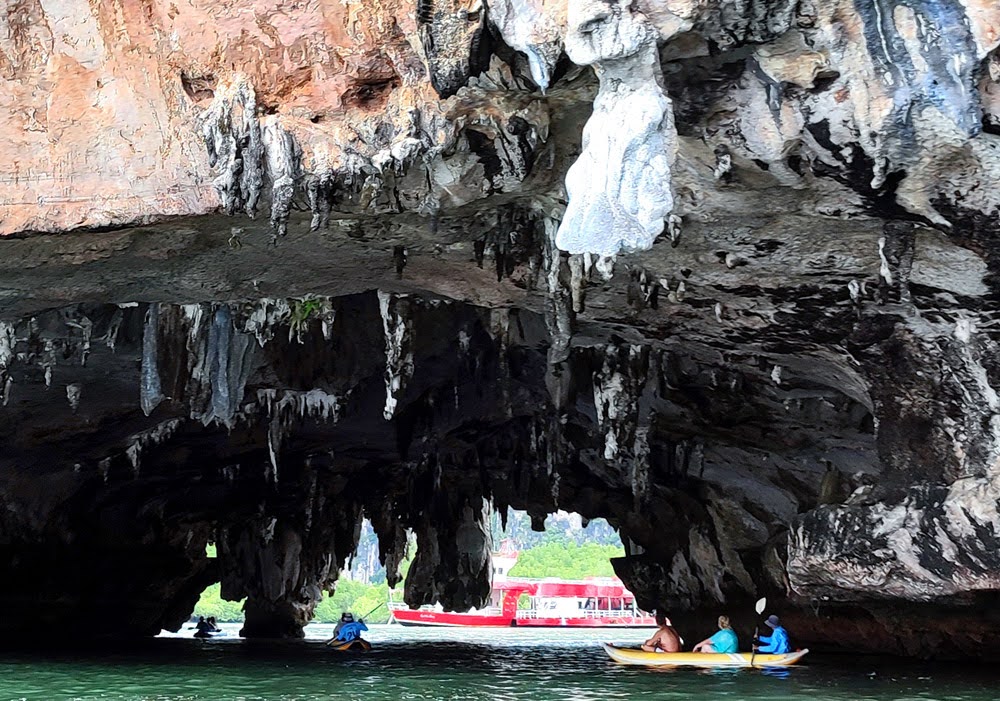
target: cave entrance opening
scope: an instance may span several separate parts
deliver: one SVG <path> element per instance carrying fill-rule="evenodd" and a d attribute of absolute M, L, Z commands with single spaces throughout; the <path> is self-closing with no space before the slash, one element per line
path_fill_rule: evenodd
<path fill-rule="evenodd" d="M 494 510 L 488 524 L 493 545 L 493 576 L 536 579 L 579 580 L 595 577 L 614 577 L 611 558 L 624 556 L 625 550 L 617 530 L 603 519 L 587 519 L 575 513 L 560 511 L 550 514 L 542 521 L 523 511 L 508 508 L 505 517 Z M 333 592 L 324 591 L 312 612 L 311 623 L 334 624 L 345 610 L 367 617 L 367 623 L 377 624 L 390 622 L 389 608 L 380 604 L 402 600 L 405 579 L 417 552 L 416 538 L 411 533 L 407 556 L 400 566 L 401 581 L 390 589 L 385 566 L 380 562 L 378 537 L 367 518 L 362 524 L 356 551 L 339 573 Z M 230 601 L 222 597 L 221 583 L 217 580 L 203 590 L 182 633 L 192 633 L 199 617 L 210 618 L 235 633 L 245 621 L 245 599 Z M 206 558 L 219 559 L 214 542 L 206 546 Z M 519 605 L 523 609 L 529 605 L 528 597 L 522 595 Z"/>
<path fill-rule="evenodd" d="M 547 515 L 542 525 L 544 530 L 535 530 L 531 516 L 525 512 L 508 508 L 504 519 L 499 512 L 493 512 L 490 523 L 491 536 L 494 544 L 493 565 L 494 598 L 498 597 L 498 580 L 507 578 L 573 580 L 615 576 L 610 559 L 626 554 L 619 533 L 605 520 L 600 518 L 589 520 L 573 512 L 560 511 Z M 554 599 L 541 604 L 534 596 L 522 592 L 518 597 L 516 606 L 520 613 L 530 614 L 538 606 L 581 606 L 594 611 L 626 608 L 626 601 L 620 597 L 614 600 L 585 599 L 578 602 Z M 495 606 L 501 602 L 491 601 Z"/>
<path fill-rule="evenodd" d="M 545 530 L 534 530 L 531 516 L 526 512 L 508 508 L 505 520 L 497 511 L 493 513 L 490 523 L 491 534 L 494 545 L 494 575 L 498 574 L 521 578 L 583 579 L 589 577 L 614 577 L 611 559 L 626 555 L 619 533 L 608 522 L 601 518 L 589 520 L 573 512 L 558 511 L 547 516 L 542 524 Z M 507 559 L 495 556 L 505 550 L 517 552 L 516 561 L 508 564 Z M 503 571 L 498 573 L 498 565 Z"/>
<path fill-rule="evenodd" d="M 244 620 L 244 612 L 245 598 L 237 601 L 232 601 L 222 598 L 221 585 L 218 579 L 203 590 L 190 616 L 189 623 L 182 631 L 186 629 L 193 629 L 200 617 L 212 619 L 219 624 L 242 624 Z M 209 542 L 206 546 L 206 558 L 213 560 L 218 560 L 217 548 L 215 542 Z"/>
<path fill-rule="evenodd" d="M 548 515 L 543 521 L 544 531 L 533 530 L 531 515 L 508 507 L 505 519 L 498 511 L 493 511 L 488 524 L 493 550 L 493 574 L 497 576 L 499 567 L 503 576 L 530 578 L 583 579 L 589 577 L 614 577 L 611 559 L 626 554 L 616 530 L 603 519 L 586 519 L 577 514 L 561 511 Z M 312 619 L 313 623 L 335 623 L 344 611 L 366 616 L 366 623 L 378 624 L 390 622 L 390 608 L 379 604 L 403 601 L 405 582 L 419 547 L 416 536 L 412 533 L 408 537 L 407 554 L 400 566 L 401 581 L 394 587 L 390 587 L 385 566 L 380 560 L 378 538 L 369 520 L 362 522 L 360 537 L 354 553 L 340 573 L 333 594 L 325 593 L 316 607 Z M 517 557 L 512 561 L 501 556 L 504 548 L 517 550 Z"/>

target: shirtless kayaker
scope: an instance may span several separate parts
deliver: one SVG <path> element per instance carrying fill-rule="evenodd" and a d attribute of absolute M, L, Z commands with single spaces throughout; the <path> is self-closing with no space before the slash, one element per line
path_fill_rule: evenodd
<path fill-rule="evenodd" d="M 648 652 L 679 652 L 681 649 L 681 640 L 679 635 L 662 613 L 657 612 L 655 618 L 658 629 L 651 638 L 641 645 L 641 649 Z"/>

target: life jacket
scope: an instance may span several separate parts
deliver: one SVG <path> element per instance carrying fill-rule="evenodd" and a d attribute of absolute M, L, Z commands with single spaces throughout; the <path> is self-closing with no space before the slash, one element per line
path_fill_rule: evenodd
<path fill-rule="evenodd" d="M 772 645 L 774 648 L 775 654 L 783 654 L 791 651 L 791 646 L 787 631 L 782 627 L 780 626 L 774 629 L 772 637 Z"/>
<path fill-rule="evenodd" d="M 337 633 L 336 640 L 345 641 L 351 641 L 360 638 L 362 632 L 368 630 L 367 626 L 362 622 L 350 622 L 343 625 Z"/>

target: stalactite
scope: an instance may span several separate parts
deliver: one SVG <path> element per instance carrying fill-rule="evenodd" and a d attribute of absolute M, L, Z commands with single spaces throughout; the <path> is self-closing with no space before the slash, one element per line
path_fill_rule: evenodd
<path fill-rule="evenodd" d="M 373 508 L 366 508 L 365 513 L 371 522 L 373 529 L 377 536 L 379 545 L 379 560 L 384 565 L 386 572 L 386 580 L 390 588 L 394 588 L 402 579 L 401 566 L 409 552 L 409 531 L 401 525 L 400 518 L 395 512 L 393 502 L 384 502 Z"/>
<path fill-rule="evenodd" d="M 15 356 L 15 350 L 16 341 L 14 325 L 8 322 L 0 321 L 0 405 L 4 406 L 8 404 L 13 383 L 13 379 L 10 372 Z"/>
<path fill-rule="evenodd" d="M 442 99 L 453 95 L 466 84 L 469 78 L 482 72 L 488 64 L 490 54 L 488 50 L 489 30 L 485 23 L 486 15 L 480 2 L 464 5 L 454 0 L 421 0 L 416 11 L 419 38 L 423 48 L 423 57 L 431 84 Z"/>
<path fill-rule="evenodd" d="M 311 174 L 306 178 L 306 192 L 312 215 L 310 230 L 314 232 L 321 228 L 325 229 L 329 228 L 329 221 L 333 203 L 335 199 L 337 190 L 334 173 L 330 170 L 324 170 Z"/>
<path fill-rule="evenodd" d="M 297 180 L 301 177 L 301 150 L 293 135 L 282 127 L 275 116 L 271 116 L 265 120 L 262 132 L 262 145 L 267 174 L 272 183 L 271 198 L 271 210 L 270 223 L 276 236 L 285 236 L 293 197 L 295 193 Z"/>
<path fill-rule="evenodd" d="M 353 502 L 339 502 L 335 508 L 313 517 L 310 529 L 299 519 L 290 519 L 269 514 L 266 506 L 260 515 L 219 530 L 216 536 L 219 560 L 222 567 L 222 596 L 230 601 L 246 597 L 246 621 L 242 634 L 248 637 L 302 637 L 302 626 L 307 623 L 324 589 L 332 589 L 340 571 L 357 547 L 361 523 L 361 507 Z M 323 508 L 323 499 L 312 501 L 313 510 Z"/>
<path fill-rule="evenodd" d="M 645 383 L 648 364 L 648 348 L 632 344 L 620 346 L 609 344 L 605 348 L 602 366 L 593 376 L 594 399 L 598 423 L 605 436 L 604 458 L 608 460 L 616 459 L 622 449 L 630 447 L 634 439 L 638 420 L 638 402 L 641 391 Z"/>
<path fill-rule="evenodd" d="M 205 425 L 214 420 L 232 427 L 242 401 L 245 385 L 252 366 L 254 349 L 249 336 L 234 329 L 231 311 L 227 305 L 216 308 L 208 334 L 206 351 L 207 377 L 201 378 L 202 383 L 207 380 L 211 394 L 209 409 L 200 418 Z"/>
<path fill-rule="evenodd" d="M 144 453 L 165 443 L 177 433 L 184 423 L 183 419 L 175 418 L 163 422 L 143 432 L 130 436 L 127 440 L 128 445 L 125 451 L 125 455 L 132 467 L 134 474 L 139 475 L 142 457 Z"/>
<path fill-rule="evenodd" d="M 507 416 L 511 416 L 512 408 L 510 402 L 510 371 L 508 353 L 510 326 L 510 309 L 490 309 L 490 333 L 497 342 L 498 346 L 499 376 L 502 405 Z"/>
<path fill-rule="evenodd" d="M 43 351 L 40 358 L 41 362 L 41 366 L 44 370 L 45 384 L 47 388 L 51 387 L 53 368 L 57 365 L 56 350 L 56 345 L 54 339 L 45 339 L 43 343 Z"/>
<path fill-rule="evenodd" d="M 615 254 L 623 250 L 640 250 L 652 247 L 674 205 L 671 180 L 678 139 L 674 123 L 672 103 L 664 88 L 657 48 L 658 34 L 642 13 L 635 12 L 628 0 L 613 0 L 610 4 L 596 0 L 573 0 L 568 4 L 566 53 L 577 65 L 594 65 L 601 85 L 583 135 L 583 152 L 566 174 L 567 208 L 557 235 L 557 246 L 571 253 Z"/>
<path fill-rule="evenodd" d="M 145 415 L 149 416 L 164 398 L 160 380 L 158 358 L 159 304 L 153 302 L 147 309 L 145 319 L 142 346 L 141 377 L 140 386 L 140 404 Z"/>
<path fill-rule="evenodd" d="M 551 399 L 557 410 L 562 410 L 567 404 L 572 388 L 572 373 L 568 363 L 575 320 L 572 292 L 567 280 L 570 276 L 567 264 L 562 253 L 555 245 L 555 236 L 559 222 L 547 217 L 542 223 L 545 228 L 546 280 L 547 293 L 544 304 L 545 321 L 549 334 L 550 344 L 547 356 L 548 365 L 546 377 L 546 382 Z"/>
<path fill-rule="evenodd" d="M 562 43 L 558 26 L 544 10 L 543 2 L 530 0 L 495 0 L 488 5 L 489 19 L 499 31 L 508 46 L 525 54 L 527 58 L 532 78 L 544 94 L 552 81 L 552 75 L 562 50 Z"/>
<path fill-rule="evenodd" d="M 437 508 L 423 514 L 415 529 L 417 536 L 417 551 L 407 576 L 404 592 L 405 602 L 412 607 L 438 602 L 448 610 L 464 610 L 482 605 L 489 598 L 491 571 L 490 553 L 493 547 L 489 526 L 489 502 L 481 496 L 459 495 L 438 492 L 436 497 L 438 501 Z"/>
<path fill-rule="evenodd" d="M 246 75 L 235 75 L 230 82 L 217 87 L 212 103 L 202 116 L 202 132 L 211 165 L 221 171 L 214 183 L 226 212 L 232 214 L 241 209 L 249 216 L 255 216 L 264 178 L 264 163 L 265 153 L 257 111 L 257 101 L 255 92 Z"/>
<path fill-rule="evenodd" d="M 116 308 L 103 339 L 105 343 L 112 353 L 116 352 L 117 341 L 124 318 L 123 312 L 121 308 Z"/>
<path fill-rule="evenodd" d="M 255 361 L 254 337 L 235 327 L 233 311 L 228 304 L 213 305 L 185 305 L 169 307 L 151 305 L 147 313 L 143 339 L 142 384 L 140 397 L 143 409 L 148 415 L 167 393 L 173 400 L 187 403 L 190 417 L 207 425 L 215 421 L 232 428 L 240 411 L 245 386 Z M 167 389 L 163 387 L 163 377 L 169 378 Z"/>
<path fill-rule="evenodd" d="M 270 467 L 268 478 L 273 482 L 278 482 L 281 448 L 285 436 L 290 432 L 292 425 L 310 419 L 325 423 L 334 423 L 339 420 L 342 406 L 340 398 L 321 389 L 315 388 L 307 391 L 263 389 L 257 391 L 255 409 L 259 407 L 268 419 L 267 443 Z M 256 411 L 250 410 L 249 415 L 245 406 L 242 417 L 251 418 L 256 415 Z"/>
<path fill-rule="evenodd" d="M 575 314 L 582 314 L 585 310 L 585 291 L 586 280 L 584 272 L 584 261 L 582 255 L 570 255 L 568 261 L 570 272 L 570 287 L 572 303 L 572 309 Z"/>
<path fill-rule="evenodd" d="M 69 383 L 65 388 L 67 400 L 72 412 L 76 413 L 79 408 L 82 395 L 82 385 L 79 383 Z"/>
<path fill-rule="evenodd" d="M 307 391 L 264 389 L 257 392 L 258 402 L 264 406 L 267 414 L 278 419 L 287 426 L 291 420 L 314 419 L 323 422 L 335 422 L 339 420 L 342 405 L 340 398 L 319 388 L 314 388 Z"/>
<path fill-rule="evenodd" d="M 635 438 L 632 449 L 632 456 L 629 466 L 629 479 L 636 509 L 642 508 L 649 494 L 651 481 L 650 472 L 650 456 L 649 435 L 650 427 L 647 421 L 642 421 L 636 429 Z"/>
<path fill-rule="evenodd" d="M 613 278 L 615 266 L 617 258 L 615 255 L 605 255 L 598 257 L 594 267 L 597 271 L 603 281 L 608 282 Z"/>
<path fill-rule="evenodd" d="M 411 336 L 412 332 L 411 302 L 406 295 L 398 295 L 379 290 L 378 296 L 386 344 L 386 399 L 383 414 L 386 421 L 391 420 L 395 414 L 397 404 L 406 384 L 413 374 L 414 368 Z"/>
<path fill-rule="evenodd" d="M 82 337 L 79 345 L 80 359 L 81 366 L 86 366 L 88 358 L 90 354 L 93 329 L 93 321 L 81 314 L 79 318 L 66 321 L 66 326 L 77 329 L 81 332 Z"/>

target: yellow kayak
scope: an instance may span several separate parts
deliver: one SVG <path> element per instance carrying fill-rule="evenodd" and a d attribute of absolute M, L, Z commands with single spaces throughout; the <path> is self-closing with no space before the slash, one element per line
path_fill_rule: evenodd
<path fill-rule="evenodd" d="M 604 649 L 614 662 L 629 665 L 658 666 L 736 667 L 768 667 L 793 665 L 809 652 L 804 650 L 783 654 L 721 653 L 702 653 L 684 652 L 674 653 L 648 652 L 638 649 L 617 647 L 611 644 L 603 644 Z"/>
<path fill-rule="evenodd" d="M 337 651 L 367 652 L 372 648 L 371 644 L 367 641 L 361 638 L 357 638 L 349 641 L 345 641 L 331 640 L 326 642 L 326 645 Z"/>

